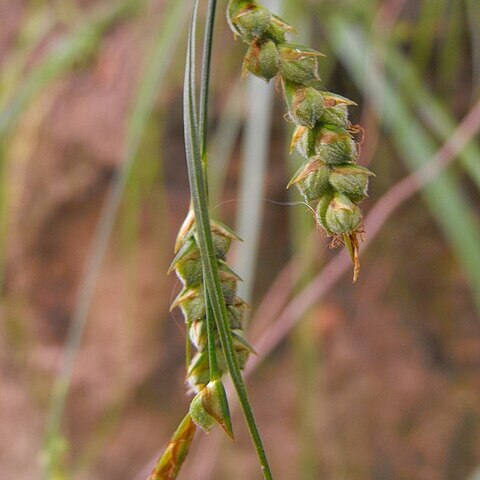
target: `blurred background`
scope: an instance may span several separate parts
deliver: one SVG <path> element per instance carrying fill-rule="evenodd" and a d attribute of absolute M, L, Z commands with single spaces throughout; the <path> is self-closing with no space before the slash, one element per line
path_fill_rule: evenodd
<path fill-rule="evenodd" d="M 253 406 L 277 480 L 475 480 L 480 458 L 480 174 L 479 115 L 464 120 L 480 99 L 480 2 L 473 0 L 271 0 L 268 5 L 297 27 L 299 40 L 327 54 L 320 67 L 325 88 L 356 101 L 351 120 L 366 129 L 359 162 L 376 172 L 364 209 L 368 217 L 360 280 L 353 287 L 350 267 L 315 229 L 314 220 L 295 192 L 284 189 L 301 159 L 288 153 L 290 126 L 283 118 L 285 108 L 274 89 L 255 79 L 240 80 L 245 45 L 234 41 L 224 18 L 226 1 L 219 1 L 213 63 L 210 142 L 211 214 L 236 229 L 245 242 L 232 252 L 231 263 L 244 279 L 241 294 L 252 304 L 249 338 L 260 354 L 251 360 L 248 383 Z M 185 328 L 180 313 L 168 309 L 180 286 L 173 275 L 167 276 L 176 233 L 186 213 L 189 199 L 183 144 L 182 103 L 184 56 L 191 0 L 0 0 L 0 466 L 4 479 L 45 479 L 143 479 L 187 408 L 184 363 Z M 234 417 L 236 444 L 224 442 L 221 432 L 198 436 L 180 479 L 260 479 L 259 466 L 239 412 Z M 424 188 L 410 180 L 408 195 L 398 194 L 398 182 L 427 163 L 441 160 L 451 165 Z M 469 145 L 453 152 L 462 137 Z"/>

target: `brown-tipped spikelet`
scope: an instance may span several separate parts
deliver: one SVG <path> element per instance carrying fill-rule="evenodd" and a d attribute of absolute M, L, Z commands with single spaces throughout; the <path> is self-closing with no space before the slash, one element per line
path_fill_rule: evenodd
<path fill-rule="evenodd" d="M 174 434 L 160 459 L 159 459 L 148 480 L 174 480 L 177 476 L 185 460 L 192 442 L 197 427 L 189 413 L 179 426 Z"/>
<path fill-rule="evenodd" d="M 244 70 L 267 80 L 276 77 L 288 108 L 287 118 L 297 125 L 292 142 L 292 148 L 296 148 L 306 159 L 287 186 L 295 184 L 306 201 L 316 213 L 317 224 L 330 236 L 335 237 L 331 245 L 345 244 L 355 265 L 354 281 L 359 274 L 358 248 L 358 235 L 363 232 L 361 211 L 358 205 L 367 197 L 369 178 L 374 174 L 367 169 L 357 165 L 358 146 L 353 134 L 355 129 L 350 123 L 348 117 L 348 107 L 356 104 L 347 98 L 322 90 L 319 73 L 319 61 L 322 54 L 306 46 L 290 43 L 286 37 L 295 30 L 256 1 L 230 0 L 227 13 L 231 28 L 249 47 L 244 63 Z"/>

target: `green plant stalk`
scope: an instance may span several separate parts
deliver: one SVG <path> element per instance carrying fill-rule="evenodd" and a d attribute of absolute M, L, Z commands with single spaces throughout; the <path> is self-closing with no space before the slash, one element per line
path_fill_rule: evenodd
<path fill-rule="evenodd" d="M 217 0 L 209 0 L 204 37 L 202 64 L 199 112 L 199 136 L 201 140 L 201 154 L 203 166 L 203 172 L 206 179 L 207 173 L 207 151 L 208 129 L 208 112 L 211 62 L 213 43 L 213 31 L 217 4 Z M 215 321 L 209 298 L 208 290 L 205 286 L 206 317 L 206 321 L 208 344 L 208 348 L 210 375 L 210 382 L 221 378 L 221 373 L 218 367 L 215 345 L 214 325 Z M 205 193 L 208 197 L 208 187 L 205 182 Z"/>
<path fill-rule="evenodd" d="M 215 320 L 227 366 L 241 404 L 248 427 L 266 480 L 273 479 L 261 438 L 257 428 L 236 354 L 234 348 L 232 334 L 229 327 L 227 310 L 223 296 L 214 253 L 210 227 L 210 222 L 207 203 L 205 180 L 203 176 L 203 166 L 198 128 L 195 121 L 194 98 L 192 88 L 192 47 L 192 37 L 190 34 L 187 56 L 184 89 L 184 116 L 185 140 L 187 163 L 193 210 L 195 215 L 198 243 L 202 261 L 205 285 L 207 289 L 209 300 Z M 209 8 L 213 8 L 215 3 L 211 3 Z"/>
<path fill-rule="evenodd" d="M 178 26 L 184 16 L 186 1 L 171 0 L 173 7 L 166 21 L 167 28 L 162 30 L 156 42 L 156 50 L 146 71 L 130 119 L 122 167 L 117 176 L 104 204 L 96 229 L 86 265 L 84 278 L 80 289 L 66 343 L 65 354 L 61 369 L 55 381 L 45 440 L 43 478 L 49 480 L 52 476 L 52 470 L 56 461 L 49 446 L 57 444 L 60 437 L 60 427 L 67 397 L 70 388 L 75 360 L 83 337 L 99 273 L 106 251 L 130 172 L 138 150 L 146 123 L 153 109 L 156 92 L 166 76 L 173 54 L 174 48 L 180 37 Z"/>
<path fill-rule="evenodd" d="M 202 158 L 206 169 L 207 157 L 208 117 L 209 94 L 210 86 L 211 61 L 213 44 L 213 31 L 215 23 L 215 17 L 217 4 L 217 0 L 209 0 L 207 11 L 206 25 L 204 34 L 203 55 L 200 92 L 199 125 L 199 136 L 201 143 L 201 148 Z"/>
<path fill-rule="evenodd" d="M 217 357 L 215 347 L 215 337 L 214 332 L 215 324 L 215 320 L 208 294 L 207 288 L 205 288 L 206 314 L 206 324 L 207 328 L 208 348 L 209 363 L 210 373 L 210 382 L 217 380 L 221 378 L 221 372 L 218 365 Z"/>

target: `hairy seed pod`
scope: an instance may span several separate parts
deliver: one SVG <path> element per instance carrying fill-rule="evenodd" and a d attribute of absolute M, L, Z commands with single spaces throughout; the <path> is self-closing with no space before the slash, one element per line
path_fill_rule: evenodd
<path fill-rule="evenodd" d="M 355 162 L 358 154 L 356 144 L 350 135 L 346 130 L 337 127 L 329 126 L 321 126 L 314 129 L 308 129 L 298 143 L 298 150 L 306 157 L 316 156 L 327 165 L 334 165 Z"/>
<path fill-rule="evenodd" d="M 169 269 L 168 273 L 174 270 L 176 271 L 178 277 L 185 286 L 190 286 L 200 282 L 203 274 L 200 256 L 200 252 L 193 237 L 189 237 L 185 242 L 176 255 Z"/>
<path fill-rule="evenodd" d="M 284 92 L 289 112 L 290 119 L 297 124 L 311 128 L 314 128 L 321 118 L 324 110 L 324 98 L 322 93 L 312 87 L 302 87 L 296 84 L 285 81 L 283 83 Z"/>
<path fill-rule="evenodd" d="M 243 320 L 246 312 L 248 308 L 248 306 L 245 301 L 238 297 L 234 297 L 232 304 L 228 306 L 229 319 L 229 323 L 232 330 L 243 330 Z"/>
<path fill-rule="evenodd" d="M 343 105 L 335 105 L 337 106 L 325 107 L 323 111 L 320 119 L 320 123 L 324 125 L 329 126 L 346 129 L 350 128 L 350 123 L 348 117 L 348 111 L 347 106 Z"/>
<path fill-rule="evenodd" d="M 275 42 L 268 40 L 261 43 L 259 42 L 252 42 L 244 60 L 244 71 L 247 71 L 257 76 L 266 80 L 267 82 L 277 75 L 279 68 L 279 57 Z"/>
<path fill-rule="evenodd" d="M 241 241 L 241 239 L 228 227 L 221 222 L 217 221 L 211 221 L 211 225 L 212 239 L 214 251 L 216 258 L 224 260 L 228 252 L 233 241 Z"/>
<path fill-rule="evenodd" d="M 327 193 L 333 191 L 329 182 L 329 178 L 331 173 L 331 168 L 323 162 L 315 158 L 308 162 L 299 169 L 290 182 L 287 188 L 292 185 L 295 184 L 308 204 L 318 200 Z"/>
<path fill-rule="evenodd" d="M 328 206 L 325 216 L 325 221 L 329 231 L 330 231 L 334 234 L 351 234 L 358 230 L 361 224 L 362 219 L 362 215 L 359 207 L 352 202 L 346 195 L 340 193 L 336 193 Z"/>
<path fill-rule="evenodd" d="M 238 282 L 242 279 L 225 264 L 219 263 L 219 275 L 221 283 L 222 291 L 226 305 L 231 305 L 234 300 Z"/>
<path fill-rule="evenodd" d="M 358 203 L 368 197 L 368 191 L 369 177 L 374 175 L 371 171 L 364 167 L 352 164 L 345 165 L 341 165 L 333 168 L 329 181 L 330 183 L 337 192 L 345 194 L 353 203 Z"/>
<path fill-rule="evenodd" d="M 277 45 L 280 55 L 280 70 L 284 79 L 291 82 L 306 86 L 318 86 L 320 79 L 318 69 L 318 59 L 322 54 L 312 49 L 299 45 L 289 43 Z"/>
<path fill-rule="evenodd" d="M 269 26 L 265 33 L 265 37 L 270 38 L 275 44 L 285 43 L 286 38 L 286 34 L 291 33 L 295 33 L 294 29 L 282 19 L 276 15 L 272 14 L 272 18 Z"/>
<path fill-rule="evenodd" d="M 219 409 L 223 386 L 216 381 L 210 382 L 210 354 L 208 346 L 209 336 L 206 319 L 206 301 L 204 292 L 203 271 L 201 257 L 198 246 L 197 233 L 194 215 L 190 211 L 180 230 L 176 244 L 176 255 L 170 268 L 175 270 L 184 287 L 172 304 L 171 308 L 180 307 L 184 316 L 190 341 L 198 352 L 189 361 L 187 372 L 187 381 L 193 391 L 198 394 L 192 402 L 190 414 L 195 423 L 207 431 L 218 424 L 231 435 L 230 419 L 225 417 L 229 410 Z M 237 284 L 241 279 L 224 261 L 233 240 L 239 239 L 237 235 L 222 223 L 211 220 L 212 239 L 222 293 L 227 309 L 234 350 L 237 356 L 239 365 L 243 368 L 249 355 L 254 350 L 243 337 L 243 318 L 247 308 L 246 302 L 236 296 Z M 216 326 L 212 325 L 213 347 L 217 361 L 217 373 L 222 375 L 228 370 Z"/>
<path fill-rule="evenodd" d="M 262 37 L 270 26 L 272 19 L 272 14 L 264 7 L 255 2 L 243 0 L 232 0 L 229 5 L 227 14 L 230 25 L 235 32 L 247 43 L 254 41 Z"/>
<path fill-rule="evenodd" d="M 330 192 L 322 196 L 319 201 L 317 205 L 316 212 L 316 218 L 317 224 L 323 228 L 327 233 L 327 234 L 332 235 L 333 232 L 330 230 L 326 221 L 326 214 L 329 206 L 334 196 L 334 192 Z"/>
<path fill-rule="evenodd" d="M 196 396 L 191 403 L 190 408 L 190 414 L 195 423 L 203 429 L 207 433 L 213 430 L 217 424 L 221 426 L 231 439 L 233 439 L 233 433 L 227 399 L 224 387 L 221 380 L 217 379 L 208 383 Z"/>
<path fill-rule="evenodd" d="M 184 288 L 176 298 L 170 308 L 172 310 L 177 307 L 180 307 L 183 315 L 187 324 L 194 321 L 203 319 L 206 315 L 205 300 L 202 286 L 199 283 L 198 285 Z"/>

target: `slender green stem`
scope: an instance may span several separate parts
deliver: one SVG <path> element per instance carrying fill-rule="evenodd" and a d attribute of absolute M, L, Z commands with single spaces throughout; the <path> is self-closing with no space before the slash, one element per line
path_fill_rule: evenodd
<path fill-rule="evenodd" d="M 219 367 L 218 369 L 217 355 L 216 355 L 214 330 L 215 326 L 214 324 L 215 320 L 206 286 L 205 288 L 206 314 L 207 340 L 208 348 L 209 363 L 210 373 L 210 382 L 218 379 L 222 376 Z"/>
<path fill-rule="evenodd" d="M 213 39 L 213 30 L 215 18 L 217 0 L 209 0 L 204 36 L 200 93 L 199 114 L 198 123 L 199 121 L 199 136 L 201 140 L 201 152 L 203 167 L 203 171 L 205 178 L 207 171 L 207 143 L 208 109 L 211 62 Z M 206 312 L 206 319 L 210 373 L 210 380 L 217 380 L 221 375 L 217 361 L 215 345 L 214 324 L 214 317 L 209 298 L 207 288 L 205 288 L 205 299 L 207 307 Z M 208 194 L 208 188 L 205 181 L 205 190 L 207 196 Z"/>
<path fill-rule="evenodd" d="M 204 37 L 201 85 L 200 89 L 199 122 L 199 134 L 201 145 L 202 160 L 206 165 L 208 115 L 209 93 L 210 80 L 211 62 L 213 39 L 213 30 L 215 22 L 215 17 L 217 2 L 217 0 L 209 0 Z"/>
<path fill-rule="evenodd" d="M 198 244 L 201 255 L 204 273 L 204 279 L 208 294 L 209 300 L 215 320 L 228 369 L 237 392 L 252 439 L 266 480 L 272 480 L 272 476 L 261 438 L 257 428 L 234 348 L 232 335 L 228 323 L 228 315 L 223 296 L 214 253 L 210 228 L 210 222 L 208 210 L 199 134 L 196 123 L 192 85 L 192 29 L 191 29 L 188 48 L 184 88 L 184 113 L 185 141 L 189 181 L 196 223 Z M 209 6 L 210 11 L 215 5 L 212 1 Z"/>

